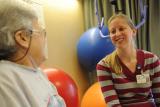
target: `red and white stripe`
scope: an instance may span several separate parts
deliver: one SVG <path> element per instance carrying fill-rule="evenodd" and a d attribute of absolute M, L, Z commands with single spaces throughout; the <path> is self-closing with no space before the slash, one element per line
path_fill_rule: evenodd
<path fill-rule="evenodd" d="M 144 60 L 144 73 L 148 73 L 150 76 L 150 82 L 143 84 L 137 84 L 136 79 L 136 74 L 133 74 L 129 73 L 130 71 L 124 67 L 123 66 L 125 65 L 122 65 L 123 73 L 118 75 L 113 72 L 112 71 L 109 65 L 105 63 L 103 59 L 97 64 L 97 72 L 98 80 L 100 83 L 102 92 L 107 103 L 109 107 L 122 107 L 126 105 L 126 107 L 136 107 L 134 106 L 142 107 L 140 106 L 149 107 L 154 107 L 151 102 L 156 102 L 154 103 L 158 106 L 156 107 L 160 107 L 160 61 L 157 56 L 151 53 L 146 51 L 138 50 L 137 53 L 137 57 L 139 54 L 139 56 L 137 60 L 139 61 Z M 144 57 L 141 57 L 139 53 L 141 53 L 140 52 L 144 54 Z M 153 98 L 152 96 L 153 94 Z"/>

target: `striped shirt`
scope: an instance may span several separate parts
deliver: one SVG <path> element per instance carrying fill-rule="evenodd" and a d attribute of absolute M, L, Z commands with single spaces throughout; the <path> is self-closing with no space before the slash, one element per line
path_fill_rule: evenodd
<path fill-rule="evenodd" d="M 137 65 L 142 65 L 141 70 L 136 70 L 136 71 L 137 72 L 133 73 L 125 66 L 119 58 L 119 60 L 122 67 L 122 72 L 121 74 L 117 74 L 112 71 L 112 69 L 109 64 L 107 64 L 104 60 L 105 58 L 100 61 L 97 65 L 97 72 L 98 80 L 100 83 L 102 92 L 104 96 L 106 102 L 109 107 L 143 107 L 160 107 L 160 62 L 159 58 L 155 55 L 149 52 L 142 50 L 137 50 Z M 144 73 L 142 74 L 149 74 L 150 78 L 150 82 L 142 83 L 137 83 L 136 75 L 141 75 L 141 71 Z"/>

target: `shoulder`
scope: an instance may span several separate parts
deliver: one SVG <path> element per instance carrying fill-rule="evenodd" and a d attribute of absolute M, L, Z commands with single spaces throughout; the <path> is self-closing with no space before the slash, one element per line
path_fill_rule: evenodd
<path fill-rule="evenodd" d="M 109 67 L 109 65 L 106 61 L 106 57 L 102 59 L 97 63 L 97 66 L 100 66 Z"/>
<path fill-rule="evenodd" d="M 139 50 L 144 53 L 144 58 L 147 59 L 152 59 L 150 58 L 155 59 L 159 59 L 157 55 L 151 52 L 144 50 Z"/>
<path fill-rule="evenodd" d="M 0 97 L 1 95 L 0 100 L 0 104 L 1 102 L 3 106 L 2 100 L 3 101 L 5 106 L 16 106 L 14 104 L 16 103 L 11 101 L 11 98 L 14 102 L 15 100 L 12 99 L 12 98 L 17 90 L 16 83 L 15 85 L 15 80 L 16 76 L 15 78 L 13 71 L 14 71 L 14 66 L 13 66 L 9 63 L 7 62 L 9 61 L 0 61 L 0 85 L 1 83 L 0 88 Z M 8 103 L 5 102 L 8 100 Z M 10 103 L 12 102 L 12 104 Z"/>
<path fill-rule="evenodd" d="M 0 66 L 1 70 L 0 68 L 0 74 L 4 74 L 13 73 L 13 72 L 19 70 L 17 69 L 21 69 L 20 65 L 19 67 L 18 64 L 16 64 L 13 62 L 2 60 L 0 60 Z"/>
<path fill-rule="evenodd" d="M 1 60 L 0 63 L 0 82 L 6 83 L 7 82 L 13 84 L 16 80 L 16 79 L 21 76 L 19 75 L 23 73 L 23 71 L 28 70 L 15 63 L 8 61 Z"/>
<path fill-rule="evenodd" d="M 14 70 L 13 66 L 9 63 L 7 62 L 9 61 L 2 61 L 1 59 L 0 64 L 0 69 L 1 67 L 0 72 L 0 77 L 5 78 L 3 77 L 7 76 L 11 76 L 9 75 L 12 74 L 13 69 Z M 0 79 L 1 81 L 1 78 Z"/>
<path fill-rule="evenodd" d="M 109 64 L 112 59 L 114 59 L 115 55 L 116 55 L 115 51 L 107 55 L 98 62 L 98 64 L 101 64 L 109 67 Z"/>
<path fill-rule="evenodd" d="M 149 65 L 147 64 L 152 64 L 153 65 L 154 64 L 159 65 L 160 61 L 158 56 L 155 54 L 151 52 L 144 50 L 142 50 L 140 51 L 144 53 L 144 59 L 146 64 Z"/>
<path fill-rule="evenodd" d="M 108 56 L 105 57 L 98 62 L 96 68 L 98 70 L 104 70 L 107 71 L 105 70 L 110 71 L 110 67 L 111 68 L 109 63 L 107 61 Z"/>

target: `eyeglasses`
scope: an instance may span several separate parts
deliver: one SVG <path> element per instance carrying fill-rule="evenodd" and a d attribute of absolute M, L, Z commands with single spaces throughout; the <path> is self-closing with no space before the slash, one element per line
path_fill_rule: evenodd
<path fill-rule="evenodd" d="M 32 29 L 34 30 L 29 29 L 29 30 L 31 33 L 32 34 L 34 32 L 38 33 L 44 36 L 45 38 L 46 36 L 46 30 L 45 29 L 41 30 L 36 30 Z"/>
<path fill-rule="evenodd" d="M 23 29 L 19 29 L 15 31 L 14 30 L 14 34 L 18 31 L 22 30 L 27 31 L 31 34 L 34 32 L 39 33 L 39 34 L 44 36 L 45 39 L 46 35 L 46 30 L 45 29 L 41 30 L 30 29 L 26 29 L 22 28 Z"/>

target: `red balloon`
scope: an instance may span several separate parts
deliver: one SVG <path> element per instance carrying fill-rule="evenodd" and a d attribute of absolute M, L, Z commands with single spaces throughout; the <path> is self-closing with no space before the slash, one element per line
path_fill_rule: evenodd
<path fill-rule="evenodd" d="M 58 69 L 50 68 L 46 69 L 44 69 L 44 71 L 47 75 L 49 80 L 55 85 L 58 91 L 58 92 L 63 99 L 65 100 L 66 104 L 67 107 L 79 107 L 79 100 L 78 93 L 78 89 L 73 79 L 66 73 L 62 70 Z"/>

